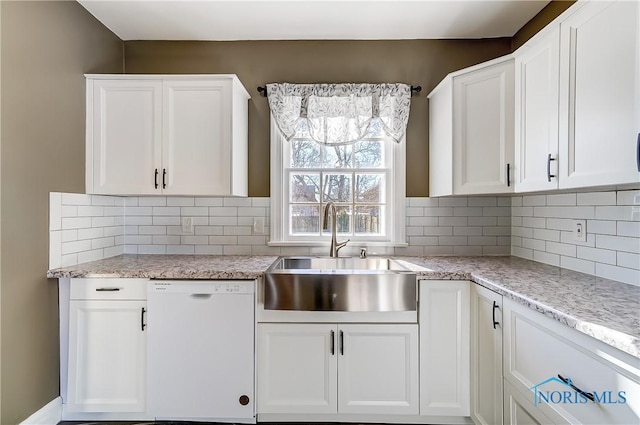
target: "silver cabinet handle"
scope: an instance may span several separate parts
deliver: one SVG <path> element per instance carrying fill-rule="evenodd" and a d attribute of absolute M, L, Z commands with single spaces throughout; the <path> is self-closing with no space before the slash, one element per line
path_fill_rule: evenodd
<path fill-rule="evenodd" d="M 116 292 L 121 290 L 121 288 L 113 287 L 103 287 L 99 288 L 96 288 L 96 291 L 99 292 Z"/>

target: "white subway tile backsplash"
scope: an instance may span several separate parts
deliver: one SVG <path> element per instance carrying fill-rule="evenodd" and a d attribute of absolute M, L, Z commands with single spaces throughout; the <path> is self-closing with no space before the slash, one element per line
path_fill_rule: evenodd
<path fill-rule="evenodd" d="M 453 246 L 423 246 L 423 255 L 430 256 L 435 256 L 454 255 L 454 251 L 455 247 Z"/>
<path fill-rule="evenodd" d="M 640 190 L 629 190 L 625 191 L 617 191 L 617 205 L 633 205 L 637 206 L 640 205 Z"/>
<path fill-rule="evenodd" d="M 640 270 L 640 255 L 631 253 L 623 252 L 617 252 L 617 265 L 623 267 L 629 268 L 637 270 Z"/>
<path fill-rule="evenodd" d="M 546 196 L 546 206 L 576 206 L 576 193 L 569 193 L 567 194 L 554 194 Z"/>
<path fill-rule="evenodd" d="M 616 266 L 608 265 L 609 264 L 595 263 L 595 275 L 601 277 L 615 280 L 635 285 L 640 285 L 640 274 L 637 269 L 634 269 Z"/>
<path fill-rule="evenodd" d="M 91 227 L 91 217 L 61 217 L 61 226 L 62 230 L 71 229 L 75 229 L 86 228 Z"/>
<path fill-rule="evenodd" d="M 177 235 L 156 235 L 152 236 L 152 243 L 155 245 L 179 245 L 181 242 L 181 236 Z"/>
<path fill-rule="evenodd" d="M 479 256 L 483 255 L 483 247 L 481 246 L 454 246 L 453 249 L 453 255 L 468 256 Z"/>
<path fill-rule="evenodd" d="M 51 269 L 61 267 L 62 243 L 62 231 L 59 230 L 49 231 L 49 268 Z"/>
<path fill-rule="evenodd" d="M 596 247 L 600 248 L 636 253 L 640 253 L 640 244 L 637 238 L 626 237 L 618 236 L 600 235 L 596 235 Z"/>
<path fill-rule="evenodd" d="M 76 253 L 91 250 L 91 240 L 84 240 L 80 241 L 61 242 L 61 255 L 67 255 L 65 254 Z"/>
<path fill-rule="evenodd" d="M 423 216 L 424 214 L 424 209 L 420 207 L 408 207 L 406 208 L 405 209 L 405 214 L 407 217 L 418 216 Z"/>
<path fill-rule="evenodd" d="M 209 236 L 203 235 L 197 235 L 191 236 L 187 235 L 183 235 L 180 242 L 181 244 L 198 245 L 205 245 L 209 243 Z"/>
<path fill-rule="evenodd" d="M 589 274 L 594 276 L 595 272 L 595 262 L 578 258 L 563 256 L 561 256 L 560 261 L 560 267 L 567 269 Z"/>
<path fill-rule="evenodd" d="M 548 241 L 546 243 L 546 252 L 552 253 L 559 254 L 563 256 L 576 257 L 576 246 L 571 244 L 566 244 Z"/>
<path fill-rule="evenodd" d="M 167 231 L 167 227 L 165 226 L 153 226 L 155 225 L 150 226 L 146 226 L 140 225 L 142 226 L 138 226 L 138 230 L 137 234 L 142 235 L 165 235 Z"/>
<path fill-rule="evenodd" d="M 78 209 L 79 207 L 75 205 L 62 205 L 61 208 L 61 217 L 77 217 L 78 215 Z M 83 207 L 86 208 L 91 208 L 89 207 Z"/>
<path fill-rule="evenodd" d="M 483 228 L 481 227 L 454 227 L 453 230 L 453 235 L 458 236 L 481 236 L 483 232 Z M 509 229 L 507 228 L 507 230 L 511 230 Z"/>
<path fill-rule="evenodd" d="M 640 217 L 634 216 L 634 202 L 640 202 L 640 191 L 606 191 L 604 192 L 572 193 L 523 196 L 523 205 L 533 205 L 533 214 L 521 207 L 518 197 L 512 198 L 511 235 L 511 249 L 512 255 L 528 258 L 554 265 L 559 257 L 561 267 L 635 284 L 637 279 L 627 270 L 638 270 L 640 247 Z M 578 219 L 587 219 L 586 228 L 586 242 L 575 241 L 574 221 Z M 557 233 L 552 232 L 559 232 L 561 240 L 557 241 Z M 533 240 L 528 234 L 531 229 Z"/>
<path fill-rule="evenodd" d="M 168 207 L 175 206 L 181 207 L 184 206 L 194 206 L 195 204 L 195 198 L 191 197 L 167 197 L 166 199 Z"/>
<path fill-rule="evenodd" d="M 424 210 L 424 216 L 427 217 L 445 216 L 449 216 L 453 215 L 453 207 L 425 207 Z M 461 215 L 463 214 L 458 214 Z"/>
<path fill-rule="evenodd" d="M 165 197 L 142 197 L 138 199 L 137 206 L 166 206 L 167 198 Z"/>
<path fill-rule="evenodd" d="M 77 215 L 79 216 L 92 217 L 97 216 L 101 216 L 105 215 L 104 212 L 104 207 L 102 206 L 79 206 L 73 208 L 77 208 Z"/>
<path fill-rule="evenodd" d="M 555 266 L 560 266 L 560 256 L 557 254 L 550 253 L 539 251 L 533 251 L 533 260 L 543 263 Z"/>
<path fill-rule="evenodd" d="M 494 236 L 469 236 L 468 239 L 468 245 L 472 246 L 477 245 L 497 245 L 497 238 Z"/>
<path fill-rule="evenodd" d="M 440 226 L 466 227 L 468 225 L 469 221 L 473 217 L 439 217 L 437 224 Z M 475 224 L 478 226 L 482 226 L 482 224 Z M 490 223 L 486 225 L 491 225 Z M 495 222 L 495 217 L 494 220 Z"/>
<path fill-rule="evenodd" d="M 422 217 L 409 217 L 408 220 L 408 224 L 411 226 L 437 226 L 439 222 L 439 219 L 437 215 L 436 216 Z M 442 219 L 442 217 L 439 218 Z"/>
<path fill-rule="evenodd" d="M 126 208 L 126 216 L 150 216 L 154 214 L 154 209 L 160 208 L 162 207 L 142 207 L 138 206 L 136 207 L 132 206 Z M 156 214 L 158 214 L 157 211 Z"/>
<path fill-rule="evenodd" d="M 435 207 L 439 206 L 439 198 L 423 198 L 419 197 L 421 198 L 408 198 L 408 205 L 414 207 Z"/>
<path fill-rule="evenodd" d="M 584 246 L 577 246 L 576 255 L 579 258 L 587 260 L 594 262 L 606 263 L 614 265 L 616 264 L 616 251 L 597 248 L 588 247 Z"/>
<path fill-rule="evenodd" d="M 181 220 L 179 216 L 153 216 L 152 219 L 152 225 L 167 225 L 178 226 L 181 224 Z"/>
<path fill-rule="evenodd" d="M 205 207 L 222 206 L 223 204 L 223 199 L 221 198 L 195 198 L 194 203 L 195 207 Z M 258 198 L 253 198 L 256 199 Z M 265 198 L 268 199 L 270 198 Z"/>
<path fill-rule="evenodd" d="M 208 218 L 209 212 L 209 208 L 207 207 L 201 206 L 203 207 L 182 207 L 180 208 L 180 212 L 179 214 L 184 217 L 195 216 L 207 216 Z"/>
<path fill-rule="evenodd" d="M 61 230 L 62 206 L 62 194 L 58 192 L 51 192 L 49 195 L 49 230 L 52 231 L 57 230 Z"/>
<path fill-rule="evenodd" d="M 542 206 L 546 205 L 546 196 L 544 195 L 527 195 L 529 196 L 524 196 L 522 199 L 522 206 Z"/>
<path fill-rule="evenodd" d="M 453 207 L 453 216 L 465 216 L 467 217 L 472 216 L 484 216 L 483 211 L 484 207 Z M 495 214 L 486 214 L 486 216 L 495 216 Z M 448 214 L 439 214 L 442 215 L 450 215 Z"/>
<path fill-rule="evenodd" d="M 72 229 L 68 230 L 64 230 L 60 231 L 61 237 L 61 242 L 66 242 L 78 240 L 78 234 L 79 230 L 75 229 Z"/>
<path fill-rule="evenodd" d="M 247 245 L 227 245 L 223 246 L 223 255 L 251 255 L 251 246 Z"/>
<path fill-rule="evenodd" d="M 546 229 L 534 228 L 533 231 L 533 238 L 538 239 L 549 241 L 558 242 L 560 241 L 560 232 L 556 230 L 550 230 Z"/>
<path fill-rule="evenodd" d="M 629 237 L 640 238 L 640 221 L 631 222 L 623 221 L 618 221 L 617 224 L 616 234 L 619 236 L 625 236 Z"/>
<path fill-rule="evenodd" d="M 439 202 L 439 206 L 442 207 L 465 207 L 468 205 L 468 201 L 466 197 L 453 197 L 451 198 L 440 198 Z"/>
<path fill-rule="evenodd" d="M 76 240 L 82 240 L 98 238 L 102 238 L 104 235 L 104 228 L 100 227 L 92 228 L 80 229 L 76 230 Z"/>
<path fill-rule="evenodd" d="M 91 195 L 84 194 L 68 193 L 61 193 L 61 201 L 62 205 L 91 205 Z"/>
<path fill-rule="evenodd" d="M 252 202 L 251 198 L 224 198 L 223 201 L 223 206 L 228 207 L 250 207 L 252 206 Z"/>
<path fill-rule="evenodd" d="M 78 263 L 84 263 L 92 261 L 95 261 L 104 258 L 104 253 L 103 249 L 95 249 L 88 251 L 80 252 L 77 254 L 78 258 Z"/>
<path fill-rule="evenodd" d="M 438 226 L 436 227 L 425 227 L 423 228 L 423 232 L 424 236 L 449 236 L 453 235 L 453 228 L 451 227 Z"/>
<path fill-rule="evenodd" d="M 98 217 L 91 217 L 91 226 L 94 227 L 101 227 L 114 226 L 116 223 L 116 218 L 114 217 L 105 217 L 102 216 Z"/>
<path fill-rule="evenodd" d="M 138 245 L 137 253 L 140 254 L 166 254 L 166 245 Z"/>
<path fill-rule="evenodd" d="M 601 192 L 579 193 L 577 195 L 577 205 L 616 205 L 616 191 L 611 191 L 609 192 Z"/>
<path fill-rule="evenodd" d="M 195 254 L 195 245 L 167 245 L 166 248 L 166 253 L 169 254 Z"/>
<path fill-rule="evenodd" d="M 483 246 L 482 249 L 483 247 L 482 255 L 493 256 L 505 256 L 510 254 L 510 247 L 508 243 L 507 244 L 495 246 Z"/>
<path fill-rule="evenodd" d="M 173 206 L 155 206 L 151 208 L 151 213 L 147 214 L 140 214 L 143 215 L 153 215 L 154 217 L 159 216 L 181 216 L 181 207 Z M 127 217 L 129 214 L 129 208 L 127 208 L 126 213 Z M 142 208 L 141 206 L 136 208 Z"/>
<path fill-rule="evenodd" d="M 482 207 L 493 207 L 498 206 L 498 199 L 510 199 L 508 198 L 485 197 L 469 197 L 467 201 L 468 206 L 473 207 L 479 206 Z"/>

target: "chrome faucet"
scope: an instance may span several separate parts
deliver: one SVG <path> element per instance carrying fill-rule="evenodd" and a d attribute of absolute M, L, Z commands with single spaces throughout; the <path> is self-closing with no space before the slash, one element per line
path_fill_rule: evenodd
<path fill-rule="evenodd" d="M 330 257 L 338 257 L 338 251 L 348 243 L 350 239 L 338 243 L 336 239 L 337 225 L 337 217 L 336 208 L 333 201 L 327 202 L 324 210 L 323 225 L 323 230 L 328 230 L 328 221 L 329 211 L 331 208 L 331 234 Z"/>

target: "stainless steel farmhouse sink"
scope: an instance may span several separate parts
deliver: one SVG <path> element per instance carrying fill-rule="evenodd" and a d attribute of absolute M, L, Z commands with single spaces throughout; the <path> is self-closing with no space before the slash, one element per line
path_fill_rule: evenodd
<path fill-rule="evenodd" d="M 393 259 L 378 257 L 359 258 L 354 257 L 281 257 L 266 271 L 264 301 L 266 310 L 329 311 L 380 312 L 405 311 L 415 311 L 417 306 L 416 287 L 416 274 L 409 270 Z"/>

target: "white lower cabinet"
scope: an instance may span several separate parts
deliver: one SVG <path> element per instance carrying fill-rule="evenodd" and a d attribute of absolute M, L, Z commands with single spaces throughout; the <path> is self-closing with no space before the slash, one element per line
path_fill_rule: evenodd
<path fill-rule="evenodd" d="M 538 409 L 536 409 L 532 402 L 517 390 L 507 381 L 505 381 L 504 388 L 504 423 L 512 425 L 542 425 L 554 423 Z"/>
<path fill-rule="evenodd" d="M 502 338 L 502 295 L 496 293 L 477 284 L 471 284 L 471 295 L 471 419 L 478 425 L 499 425 L 503 423 L 503 409 Z"/>
<path fill-rule="evenodd" d="M 276 324 L 260 323 L 258 327 L 258 414 L 334 414 L 338 413 L 359 414 L 418 414 L 418 332 L 416 324 L 361 324 L 347 325 L 325 324 Z"/>
<path fill-rule="evenodd" d="M 469 401 L 470 397 L 470 373 L 469 368 L 470 360 L 469 339 L 470 281 L 452 281 L 420 280 L 419 285 L 420 364 L 420 414 L 434 416 L 456 416 L 465 417 L 470 415 Z"/>
<path fill-rule="evenodd" d="M 144 287 L 145 281 L 134 279 L 71 279 L 71 297 L 69 305 L 68 364 L 66 410 L 73 412 L 144 412 L 146 403 L 146 382 L 145 378 L 146 348 L 145 315 L 146 307 L 145 292 L 138 289 Z"/>
<path fill-rule="evenodd" d="M 513 301 L 504 299 L 504 367 L 505 389 L 509 383 L 509 390 L 505 390 L 505 396 L 514 397 L 514 400 L 505 400 L 505 423 L 528 423 L 525 414 L 518 410 L 525 410 L 531 418 L 548 417 L 552 424 L 640 424 L 640 362 L 634 357 L 586 335 Z M 514 415 L 520 415 L 521 420 L 514 420 Z"/>

